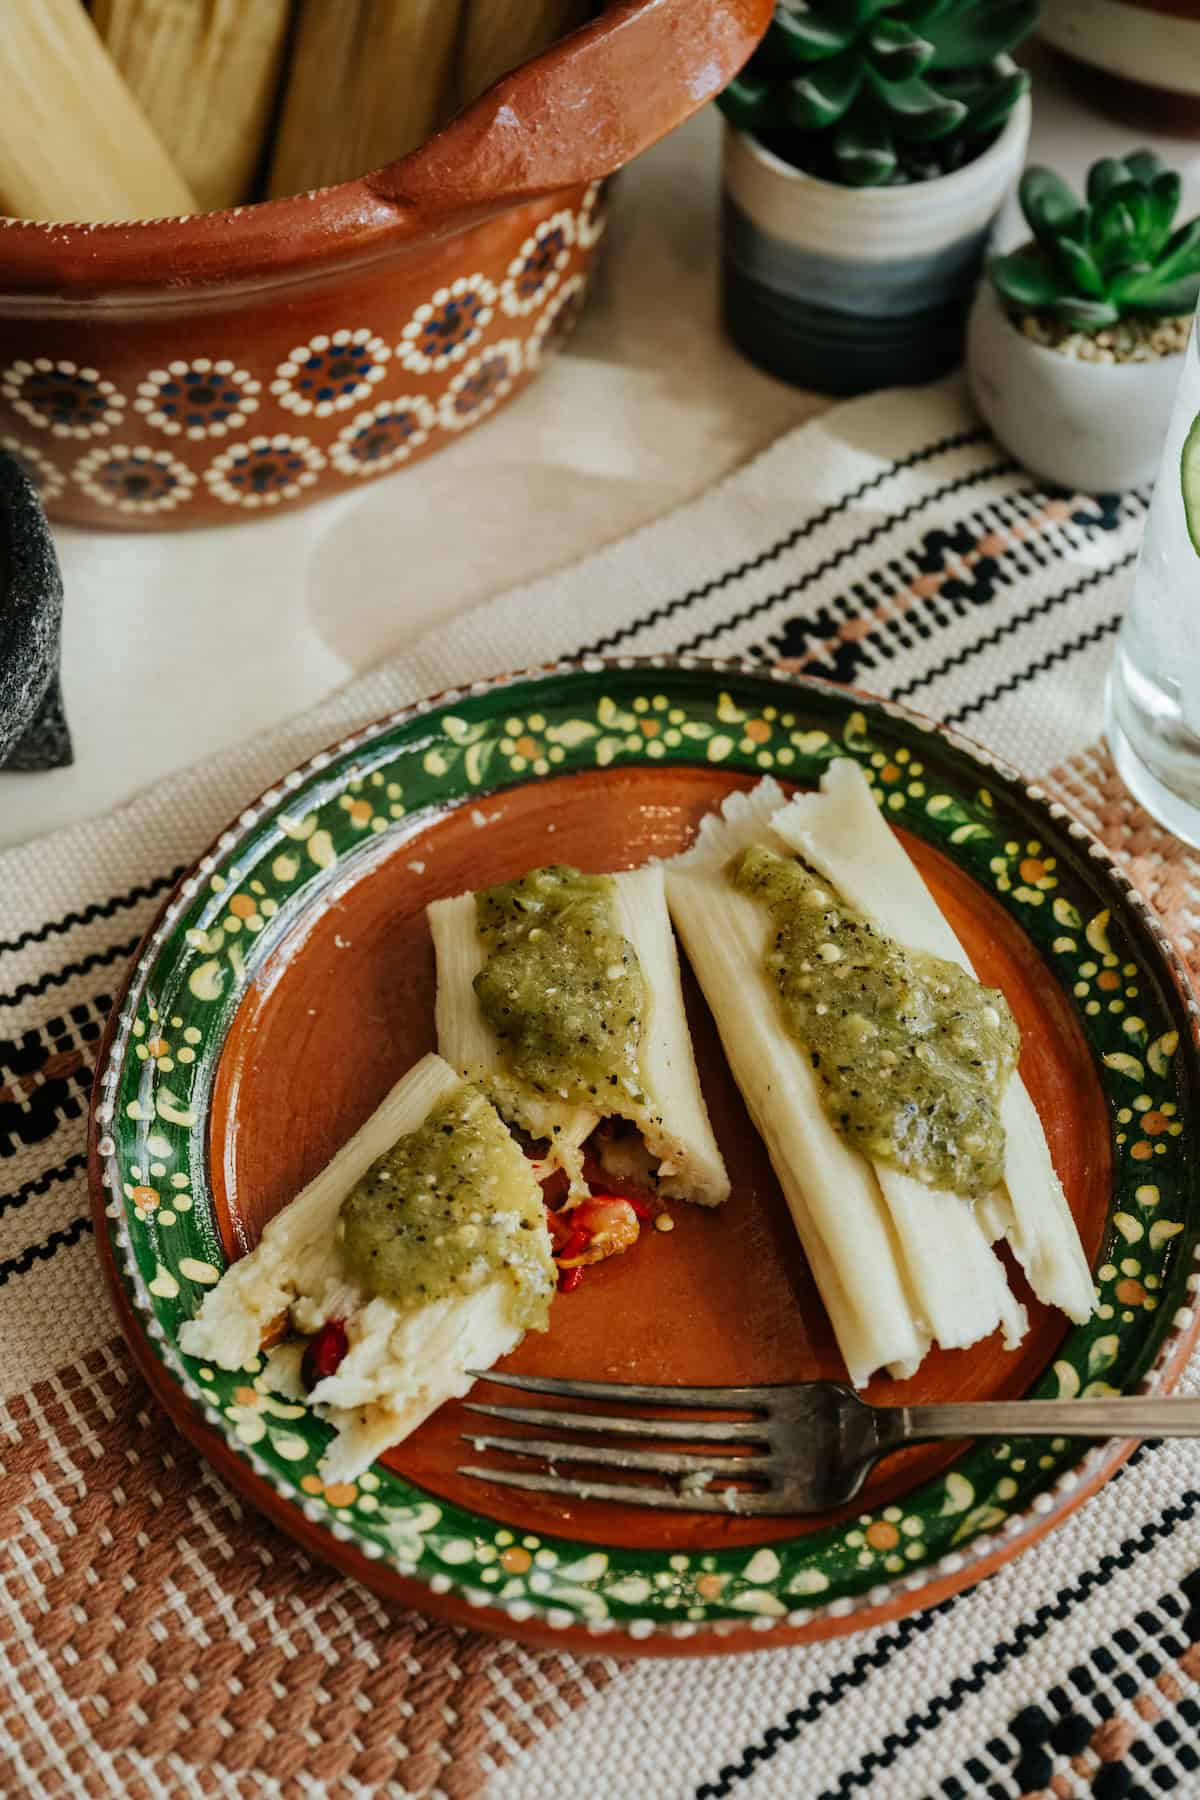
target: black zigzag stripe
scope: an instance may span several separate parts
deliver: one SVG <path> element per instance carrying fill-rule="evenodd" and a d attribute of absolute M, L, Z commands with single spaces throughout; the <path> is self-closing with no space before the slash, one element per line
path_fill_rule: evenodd
<path fill-rule="evenodd" d="M 966 1696 L 981 1691 L 990 1675 L 999 1674 L 1032 1643 L 1045 1636 L 1052 1622 L 1061 1622 L 1095 1588 L 1104 1586 L 1117 1571 L 1130 1568 L 1136 1558 L 1150 1550 L 1158 1539 L 1168 1536 L 1176 1525 L 1190 1521 L 1200 1504 L 1200 1492 L 1185 1490 L 1178 1505 L 1168 1506 L 1157 1520 L 1149 1521 L 1137 1539 L 1124 1539 L 1116 1553 L 1100 1556 L 1095 1570 L 1086 1569 L 1076 1585 L 1060 1592 L 1057 1600 L 1039 1607 L 1031 1622 L 1019 1625 L 1010 1638 L 996 1645 L 990 1655 L 974 1665 L 970 1675 L 954 1678 L 943 1693 L 935 1696 L 923 1712 L 910 1717 L 903 1732 L 886 1735 L 880 1752 L 868 1752 L 854 1770 L 845 1772 L 834 1786 L 824 1790 L 818 1800 L 847 1800 L 853 1790 L 867 1788 L 875 1771 L 889 1765 L 897 1752 L 912 1747 L 925 1730 L 933 1728 L 944 1715 L 957 1710 Z"/>
<path fill-rule="evenodd" d="M 892 690 L 889 697 L 901 702 L 953 671 L 964 667 L 978 655 L 996 646 L 1039 618 L 1044 618 L 1060 606 L 1083 595 L 1113 575 L 1123 571 L 1136 561 L 1139 551 L 1135 548 L 1107 567 L 1095 569 L 1067 588 L 1046 596 L 1036 604 L 1013 616 L 981 638 L 946 657 L 940 662 Z"/>
<path fill-rule="evenodd" d="M 943 723 L 952 726 L 959 725 L 968 718 L 984 710 L 996 701 L 1017 691 L 1028 682 L 1115 633 L 1120 627 L 1122 617 L 1118 615 L 1097 625 L 1056 647 L 975 699 L 966 703 L 944 717 Z"/>
<path fill-rule="evenodd" d="M 30 1200 L 45 1194 L 54 1186 L 73 1177 L 87 1168 L 87 1155 L 80 1152 L 73 1155 L 60 1165 L 51 1168 L 31 1179 L 9 1195 L 0 1195 L 0 1216 L 23 1206 Z"/>
<path fill-rule="evenodd" d="M 171 888 L 184 872 L 184 865 L 178 865 L 167 874 L 131 888 L 102 902 L 92 903 L 77 911 L 71 911 L 34 929 L 28 930 L 11 939 L 0 941 L 0 955 L 14 953 L 32 944 L 45 942 L 52 936 L 64 933 L 72 928 L 112 917 L 118 912 L 157 897 Z"/>
<path fill-rule="evenodd" d="M 93 1224 L 90 1216 L 84 1215 L 74 1219 L 68 1226 L 52 1232 L 41 1242 L 30 1246 L 15 1256 L 0 1262 L 0 1287 L 6 1285 L 10 1279 L 29 1272 L 37 1262 L 49 1262 L 60 1250 L 76 1244 L 83 1235 L 93 1232 Z"/>
<path fill-rule="evenodd" d="M 987 433 L 979 428 L 950 435 L 890 464 L 878 474 L 807 519 L 802 524 L 750 559 L 676 598 L 652 609 L 649 613 L 580 649 L 578 656 L 599 655 L 612 650 L 638 633 L 666 620 L 733 583 L 759 570 L 803 541 L 854 503 L 882 485 L 895 474 L 919 465 L 947 451 L 987 441 Z"/>
<path fill-rule="evenodd" d="M 715 1782 L 702 1783 L 695 1791 L 694 1800 L 728 1800 L 737 1781 L 749 1781 L 758 1766 L 772 1758 L 781 1746 L 796 1741 L 804 1725 L 813 1723 L 848 1691 L 863 1686 L 872 1670 L 882 1670 L 939 1616 L 967 1596 L 958 1595 L 923 1613 L 908 1616 L 895 1632 L 882 1636 L 871 1652 L 856 1656 L 849 1670 L 837 1672 L 825 1689 L 816 1691 L 804 1705 L 789 1712 L 781 1726 L 767 1728 L 760 1742 L 746 1748 L 739 1763 L 725 1765 Z M 1039 1607 L 1032 1622 L 1019 1624 L 1010 1639 L 995 1646 L 991 1655 L 973 1666 L 970 1675 L 955 1679 L 950 1700 L 943 1701 L 940 1710 L 956 1711 L 965 1694 L 980 1691 L 989 1674 L 999 1672 L 1031 1643 L 1044 1636 L 1051 1620 L 1060 1621 L 1094 1590 L 1108 1585 L 1117 1571 L 1130 1567 L 1137 1557 L 1148 1552 L 1160 1538 L 1168 1537 L 1176 1524 L 1191 1519 L 1200 1505 L 1200 1494 L 1189 1491 L 1181 1497 L 1182 1505 L 1169 1507 L 1143 1527 L 1137 1538 L 1124 1540 L 1117 1553 L 1101 1556 L 1094 1568 L 1085 1569 L 1076 1583 L 1061 1590 L 1055 1601 Z M 1116 1480 L 1143 1458 L 1151 1446 L 1143 1445 L 1117 1475 Z M 832 1800 L 829 1789 L 819 1799 Z"/>
<path fill-rule="evenodd" d="M 797 579 L 675 646 L 676 653 L 691 653 L 707 642 L 759 617 L 779 604 L 804 592 L 815 583 L 861 552 L 937 503 L 975 486 L 992 477 L 1010 472 L 1014 466 L 1005 459 L 984 466 L 928 492 L 901 511 L 890 515 L 809 569 Z"/>
<path fill-rule="evenodd" d="M 63 986 L 73 979 L 90 973 L 94 970 L 131 957 L 141 939 L 138 935 L 123 943 L 115 945 L 104 951 L 91 953 L 78 961 L 65 964 L 59 969 L 50 971 L 33 981 L 20 984 L 9 994 L 0 994 L 0 1007 L 14 1006 L 27 999 L 35 997 L 54 987 Z"/>

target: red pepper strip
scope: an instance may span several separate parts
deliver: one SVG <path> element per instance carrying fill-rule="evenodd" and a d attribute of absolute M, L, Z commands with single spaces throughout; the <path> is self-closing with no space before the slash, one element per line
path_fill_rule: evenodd
<path fill-rule="evenodd" d="M 593 1234 L 585 1228 L 576 1226 L 556 1254 L 562 1260 L 570 1260 L 579 1256 L 589 1247 Z"/>
<path fill-rule="evenodd" d="M 310 1340 L 304 1351 L 301 1366 L 301 1378 L 306 1390 L 310 1390 L 328 1376 L 333 1375 L 348 1352 L 348 1337 L 344 1322 L 339 1319 L 328 1320 Z"/>
<path fill-rule="evenodd" d="M 558 1279 L 558 1290 L 563 1293 L 569 1293 L 575 1290 L 583 1279 L 583 1268 L 577 1266 L 572 1268 L 561 1270 Z"/>

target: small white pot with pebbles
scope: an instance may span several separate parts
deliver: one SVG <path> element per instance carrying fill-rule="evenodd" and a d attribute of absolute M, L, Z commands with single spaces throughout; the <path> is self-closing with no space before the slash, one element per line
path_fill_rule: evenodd
<path fill-rule="evenodd" d="M 1020 184 L 1021 207 L 1034 236 L 1020 250 L 994 259 L 976 297 L 968 329 L 967 369 L 975 404 L 999 441 L 1028 469 L 1053 485 L 1091 492 L 1110 492 L 1149 483 L 1156 472 L 1179 383 L 1200 281 L 1200 219 L 1175 227 L 1180 179 L 1147 151 L 1098 162 L 1089 173 L 1085 205 L 1049 170 L 1030 168 Z"/>

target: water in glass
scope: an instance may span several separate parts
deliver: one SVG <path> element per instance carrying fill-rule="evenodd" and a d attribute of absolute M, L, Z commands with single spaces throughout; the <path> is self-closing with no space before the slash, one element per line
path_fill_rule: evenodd
<path fill-rule="evenodd" d="M 1122 625 L 1108 688 L 1108 737 L 1114 759 L 1127 787 L 1158 820 L 1190 844 L 1200 845 L 1200 519 L 1190 519 L 1185 497 L 1189 467 L 1193 467 L 1193 514 L 1200 508 L 1200 345 L 1195 325 L 1183 361 L 1183 373 L 1144 534 L 1131 604 Z"/>

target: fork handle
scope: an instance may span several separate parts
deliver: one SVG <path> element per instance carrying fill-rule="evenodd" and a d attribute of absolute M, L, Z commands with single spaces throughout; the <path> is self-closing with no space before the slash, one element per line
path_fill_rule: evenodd
<path fill-rule="evenodd" d="M 1003 1436 L 1040 1436 L 1160 1438 L 1200 1437 L 1200 1397 L 1130 1397 L 1040 1401 L 1025 1400 L 955 1403 L 879 1410 L 884 1421 L 895 1423 L 887 1434 L 895 1443 L 946 1438 L 969 1438 Z"/>

